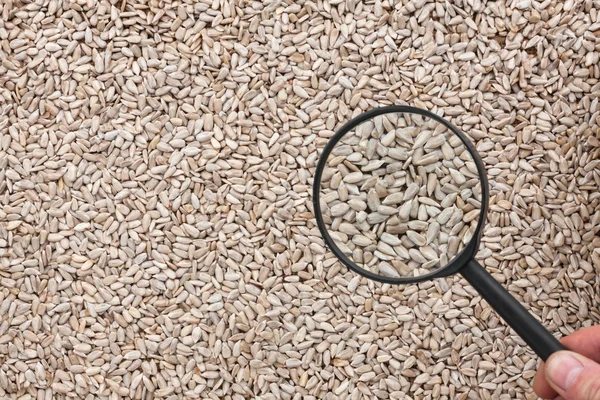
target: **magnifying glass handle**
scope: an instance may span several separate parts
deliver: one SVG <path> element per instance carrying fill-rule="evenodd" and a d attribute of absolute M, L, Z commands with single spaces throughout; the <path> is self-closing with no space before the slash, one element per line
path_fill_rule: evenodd
<path fill-rule="evenodd" d="M 566 350 L 564 346 L 498 282 L 475 260 L 473 259 L 459 270 L 465 278 L 480 294 L 488 303 L 535 352 L 545 362 L 550 355 L 557 351 Z"/>

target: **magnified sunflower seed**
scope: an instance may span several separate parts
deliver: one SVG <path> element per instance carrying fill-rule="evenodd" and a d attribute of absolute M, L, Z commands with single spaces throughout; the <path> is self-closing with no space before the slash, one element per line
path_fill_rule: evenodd
<path fill-rule="evenodd" d="M 324 176 L 341 176 L 343 183 L 360 186 L 356 192 L 349 189 L 347 197 L 326 178 L 321 182 L 323 198 L 333 189 L 337 189 L 338 197 L 329 196 L 326 211 L 328 218 L 342 218 L 344 223 L 336 224 L 334 219 L 331 229 L 338 229 L 349 236 L 337 236 L 348 240 L 343 245 L 349 258 L 359 257 L 361 266 L 377 273 L 385 273 L 387 277 L 398 274 L 421 275 L 441 267 L 459 251 L 472 235 L 477 223 L 477 205 L 482 191 L 470 189 L 477 187 L 478 180 L 468 180 L 462 171 L 466 162 L 473 162 L 460 139 L 438 122 L 423 117 L 393 114 L 394 125 L 386 114 L 363 123 L 343 137 L 337 144 L 345 151 L 333 150 Z M 393 260 L 403 261 L 403 267 L 392 272 Z M 461 237 L 448 243 L 448 238 L 453 236 Z M 360 211 L 352 217 L 349 210 Z M 449 251 L 445 257 L 440 257 L 442 251 Z M 340 159 L 342 152 L 353 157 L 344 156 Z"/>

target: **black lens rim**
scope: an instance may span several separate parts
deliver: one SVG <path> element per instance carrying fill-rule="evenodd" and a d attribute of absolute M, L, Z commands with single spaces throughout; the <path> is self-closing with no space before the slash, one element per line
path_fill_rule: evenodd
<path fill-rule="evenodd" d="M 383 283 L 398 285 L 422 282 L 428 280 L 453 274 L 457 272 L 471 260 L 475 255 L 479 246 L 487 213 L 489 201 L 489 186 L 485 166 L 474 145 L 467 136 L 452 124 L 441 117 L 425 109 L 409 106 L 395 105 L 376 108 L 359 115 L 346 123 L 332 136 L 323 150 L 316 167 L 313 184 L 313 208 L 318 228 L 326 245 L 342 263 L 355 272 L 367 278 Z M 336 144 L 350 131 L 363 122 L 374 117 L 389 113 L 409 113 L 416 114 L 433 119 L 445 126 L 460 138 L 473 158 L 481 181 L 482 196 L 481 201 L 481 210 L 476 229 L 471 240 L 455 258 L 445 266 L 425 275 L 414 277 L 395 278 L 382 276 L 363 269 L 347 257 L 334 242 L 328 232 L 321 213 L 320 200 L 321 178 L 328 158 Z"/>

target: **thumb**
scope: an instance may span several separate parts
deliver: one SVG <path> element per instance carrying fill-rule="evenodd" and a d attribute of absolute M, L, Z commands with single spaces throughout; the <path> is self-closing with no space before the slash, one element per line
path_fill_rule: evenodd
<path fill-rule="evenodd" d="M 576 353 L 568 351 L 560 351 L 555 353 L 547 360 L 545 368 L 545 376 L 549 383 L 559 394 L 564 400 L 600 400 L 600 365 L 589 359 Z"/>

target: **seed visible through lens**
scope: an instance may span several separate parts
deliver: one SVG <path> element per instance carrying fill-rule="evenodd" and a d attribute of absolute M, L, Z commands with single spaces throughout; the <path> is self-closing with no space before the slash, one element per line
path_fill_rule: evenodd
<path fill-rule="evenodd" d="M 333 149 L 325 168 L 321 185 L 321 204 L 328 230 L 335 243 L 349 259 L 370 271 L 389 277 L 419 276 L 433 271 L 445 265 L 462 250 L 473 234 L 478 221 L 481 196 L 481 189 L 474 161 L 463 142 L 444 125 L 432 119 L 416 115 L 396 113 L 380 115 L 361 124 L 344 136 Z"/>

